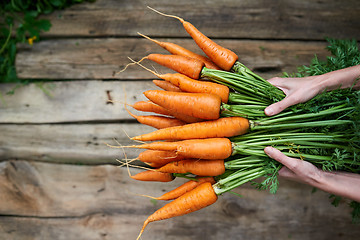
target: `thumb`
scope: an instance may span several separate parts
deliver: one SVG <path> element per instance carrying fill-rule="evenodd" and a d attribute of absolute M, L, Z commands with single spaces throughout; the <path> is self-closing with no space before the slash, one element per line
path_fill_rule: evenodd
<path fill-rule="evenodd" d="M 281 112 L 288 107 L 293 105 L 293 104 L 288 97 L 285 97 L 284 99 L 278 102 L 272 104 L 267 107 L 266 107 L 264 111 L 267 116 L 272 116 L 277 114 Z"/>

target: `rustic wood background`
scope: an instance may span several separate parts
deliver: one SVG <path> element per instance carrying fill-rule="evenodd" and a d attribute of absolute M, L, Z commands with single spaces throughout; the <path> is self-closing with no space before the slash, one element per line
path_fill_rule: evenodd
<path fill-rule="evenodd" d="M 18 76 L 25 79 L 47 81 L 40 83 L 33 83 L 16 89 L 15 94 L 10 96 L 4 94 L 16 86 L 12 84 L 0 84 L 4 100 L 0 106 L 0 239 L 135 239 L 145 218 L 164 203 L 151 201 L 138 195 L 145 194 L 156 196 L 177 186 L 183 182 L 180 178 L 170 183 L 144 183 L 131 180 L 125 168 L 119 168 L 116 159 L 137 158 L 138 150 L 111 148 L 105 144 L 117 145 L 115 138 L 122 145 L 130 144 L 129 137 L 153 130 L 134 122 L 125 111 L 123 102 L 131 103 L 144 99 L 142 92 L 147 89 L 155 89 L 151 82 L 154 76 L 134 65 L 121 74 L 115 74 L 128 63 L 128 56 L 137 60 L 150 53 L 166 53 L 162 49 L 136 34 L 140 32 L 157 39 L 178 43 L 196 52 L 200 52 L 177 20 L 163 17 L 147 9 L 148 5 L 166 13 L 178 15 L 191 22 L 207 35 L 220 44 L 235 51 L 243 63 L 264 77 L 281 76 L 284 71 L 293 73 L 298 65 L 308 64 L 316 53 L 321 60 L 327 55 L 325 37 L 360 39 L 360 4 L 358 0 L 299 1 L 233 0 L 170 1 L 140 0 L 98 0 L 94 3 L 83 3 L 44 17 L 51 20 L 53 26 L 50 31 L 42 34 L 41 41 L 32 46 L 20 45 L 16 62 Z M 265 191 L 258 191 L 248 184 L 235 190 L 244 197 L 227 194 L 222 195 L 216 204 L 195 213 L 161 222 L 150 224 L 141 239 L 207 239 L 359 239 L 360 227 L 351 223 L 350 210 L 345 200 L 336 208 L 330 204 L 329 194 L 319 191 L 312 193 L 311 187 L 282 180 L 278 194 L 272 195 Z M 143 62 L 161 73 L 167 70 L 151 63 Z M 130 168 L 132 174 L 141 170 Z M 108 102 L 109 96 L 113 99 L 113 103 Z"/>

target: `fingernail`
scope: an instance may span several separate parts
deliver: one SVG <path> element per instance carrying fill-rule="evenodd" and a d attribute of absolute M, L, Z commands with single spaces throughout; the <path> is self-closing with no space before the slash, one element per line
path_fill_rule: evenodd
<path fill-rule="evenodd" d="M 273 148 L 269 146 L 268 146 L 264 148 L 264 152 L 268 155 L 271 155 L 273 151 Z"/>
<path fill-rule="evenodd" d="M 271 107 L 269 107 L 264 110 L 264 111 L 267 116 L 272 116 L 274 111 L 273 110 Z"/>

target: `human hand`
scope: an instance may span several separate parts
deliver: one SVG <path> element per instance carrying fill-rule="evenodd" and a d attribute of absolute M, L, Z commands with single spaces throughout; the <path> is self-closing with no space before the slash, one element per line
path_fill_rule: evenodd
<path fill-rule="evenodd" d="M 310 77 L 296 78 L 283 78 L 277 77 L 269 79 L 268 82 L 280 89 L 285 93 L 286 97 L 280 101 L 270 105 L 265 109 L 265 113 L 267 116 L 271 116 L 275 115 L 279 113 L 288 107 L 296 104 L 305 102 L 309 100 L 315 96 L 321 91 L 318 85 L 318 81 L 315 81 L 316 76 L 308 76 Z"/>
<path fill-rule="evenodd" d="M 306 161 L 294 158 L 289 157 L 285 155 L 277 149 L 272 147 L 266 147 L 264 150 L 267 155 L 277 161 L 284 165 L 278 172 L 279 176 L 283 177 L 287 179 L 308 184 L 312 186 L 317 186 L 319 182 L 320 178 L 323 172 L 317 168 L 312 164 Z"/>

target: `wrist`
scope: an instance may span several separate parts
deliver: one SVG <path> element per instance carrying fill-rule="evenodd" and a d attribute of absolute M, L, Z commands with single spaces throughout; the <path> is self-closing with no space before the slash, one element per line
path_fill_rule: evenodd
<path fill-rule="evenodd" d="M 334 90 L 340 88 L 348 88 L 353 87 L 358 88 L 360 85 L 360 81 L 356 81 L 359 79 L 360 75 L 360 65 L 359 65 L 347 68 L 338 70 L 321 75 L 317 76 L 316 87 L 317 88 L 319 92 L 325 91 L 329 91 Z"/>

